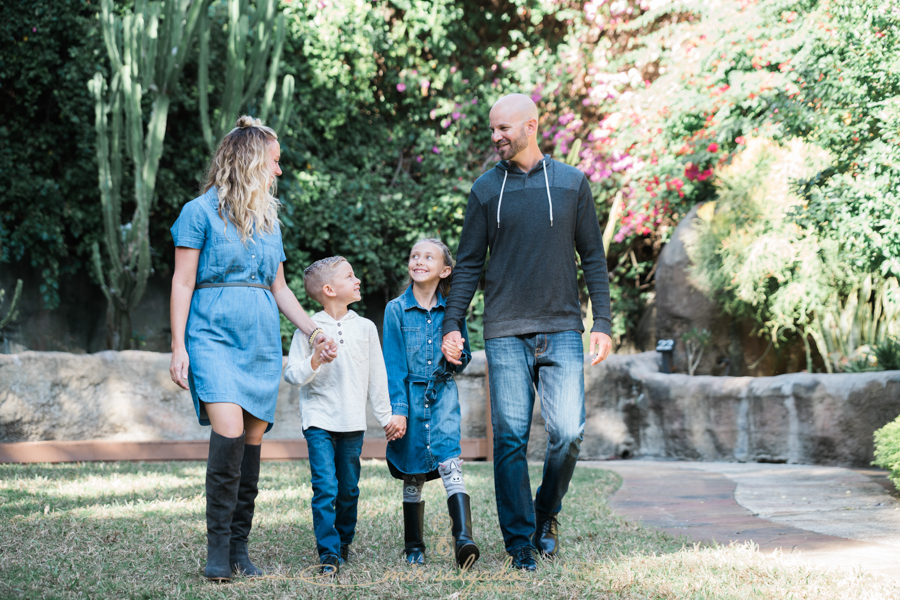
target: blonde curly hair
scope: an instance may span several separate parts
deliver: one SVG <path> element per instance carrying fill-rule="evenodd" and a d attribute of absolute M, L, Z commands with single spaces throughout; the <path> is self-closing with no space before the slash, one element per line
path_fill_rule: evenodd
<path fill-rule="evenodd" d="M 238 118 L 234 128 L 223 138 L 215 152 L 210 164 L 203 193 L 216 186 L 219 200 L 219 214 L 227 226 L 228 222 L 234 224 L 244 243 L 253 235 L 255 229 L 265 233 L 272 233 L 277 222 L 280 203 L 276 197 L 277 182 L 268 165 L 268 144 L 278 139 L 277 134 L 260 120 L 245 115 Z"/>

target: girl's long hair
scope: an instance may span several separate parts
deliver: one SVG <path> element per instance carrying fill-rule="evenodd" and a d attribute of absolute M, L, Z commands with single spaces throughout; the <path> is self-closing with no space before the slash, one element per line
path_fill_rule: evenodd
<path fill-rule="evenodd" d="M 245 115 L 238 118 L 234 129 L 223 138 L 215 152 L 210 164 L 203 193 L 216 186 L 219 200 L 219 214 L 225 223 L 231 222 L 236 228 L 244 242 L 253 235 L 254 229 L 267 233 L 272 233 L 278 220 L 277 213 L 281 203 L 275 197 L 277 183 L 268 166 L 268 144 L 277 140 L 277 134 L 259 120 Z"/>
<path fill-rule="evenodd" d="M 438 291 L 443 296 L 446 301 L 449 295 L 451 287 L 452 270 L 454 267 L 454 263 L 449 248 L 438 238 L 419 239 L 413 246 L 426 242 L 434 244 L 440 248 L 444 264 L 444 266 L 449 266 L 451 269 L 451 274 L 446 278 L 441 279 L 438 285 Z M 413 282 L 411 277 L 407 274 L 406 280 L 401 287 L 398 295 L 402 295 Z"/>

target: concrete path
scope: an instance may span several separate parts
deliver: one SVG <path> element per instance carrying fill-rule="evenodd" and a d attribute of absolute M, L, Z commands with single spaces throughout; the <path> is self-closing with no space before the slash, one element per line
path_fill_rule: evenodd
<path fill-rule="evenodd" d="M 858 568 L 900 580 L 900 499 L 890 491 L 893 487 L 881 471 L 800 465 L 683 462 L 634 460 L 630 461 L 587 461 L 579 464 L 611 470 L 622 476 L 623 484 L 609 502 L 614 510 L 627 517 L 695 541 L 715 541 L 721 544 L 751 541 L 759 546 L 761 552 L 780 552 L 795 559 L 833 568 Z"/>

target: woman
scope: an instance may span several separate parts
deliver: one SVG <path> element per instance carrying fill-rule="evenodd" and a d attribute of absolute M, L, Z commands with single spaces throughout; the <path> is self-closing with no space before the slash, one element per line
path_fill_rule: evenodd
<path fill-rule="evenodd" d="M 249 559 L 247 545 L 257 492 L 262 435 L 272 427 L 282 367 L 279 310 L 314 343 L 323 337 L 285 282 L 282 263 L 285 259 L 277 213 L 280 204 L 274 196 L 276 177 L 280 175 L 280 148 L 275 132 L 257 120 L 243 115 L 221 142 L 212 159 L 203 195 L 187 203 L 171 230 L 176 248 L 171 300 L 172 360 L 169 374 L 178 386 L 190 390 L 200 425 L 212 425 L 206 480 L 208 556 L 204 575 L 211 580 L 228 581 L 233 572 L 256 577 L 264 574 Z M 336 355 L 337 345 L 328 336 L 322 360 L 329 363 Z"/>

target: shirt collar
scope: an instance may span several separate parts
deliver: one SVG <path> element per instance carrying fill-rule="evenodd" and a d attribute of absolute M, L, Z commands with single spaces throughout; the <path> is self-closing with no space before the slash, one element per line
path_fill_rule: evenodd
<path fill-rule="evenodd" d="M 400 297 L 400 302 L 402 310 L 409 310 L 417 307 L 420 310 L 424 310 L 419 305 L 413 293 L 413 286 L 411 283 L 404 293 Z M 440 307 L 445 308 L 446 304 L 445 299 L 439 291 L 437 293 L 437 301 L 434 308 Z"/>

